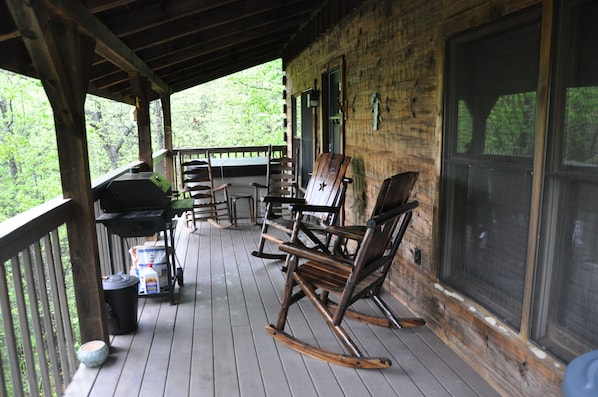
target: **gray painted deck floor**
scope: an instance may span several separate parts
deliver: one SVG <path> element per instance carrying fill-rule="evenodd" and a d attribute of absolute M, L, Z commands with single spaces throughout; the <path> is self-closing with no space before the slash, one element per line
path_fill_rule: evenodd
<path fill-rule="evenodd" d="M 65 395 L 70 396 L 174 396 L 247 396 L 298 396 L 302 397 L 317 396 L 434 396 L 498 396 L 495 391 L 427 328 L 400 330 L 372 327 L 349 320 L 349 330 L 369 355 L 390 357 L 394 365 L 384 370 L 359 370 L 335 366 L 303 356 L 273 340 L 264 330 L 265 325 L 276 320 L 284 276 L 279 269 L 280 262 L 259 259 L 250 255 L 259 239 L 260 228 L 241 219 L 237 228 L 219 229 L 207 223 L 200 223 L 198 231 L 191 233 L 180 227 L 177 233 L 176 256 L 184 271 L 184 288 L 176 288 L 178 304 L 172 307 L 167 298 L 139 298 L 138 330 L 127 335 L 113 336 L 110 357 L 100 369 L 90 369 L 81 365 Z M 311 304 L 307 301 L 293 306 L 289 314 L 289 325 L 293 333 L 307 341 L 316 340 L 324 347 L 339 350 L 340 347 Z M 408 311 L 389 295 L 384 298 L 399 315 L 409 315 Z"/>

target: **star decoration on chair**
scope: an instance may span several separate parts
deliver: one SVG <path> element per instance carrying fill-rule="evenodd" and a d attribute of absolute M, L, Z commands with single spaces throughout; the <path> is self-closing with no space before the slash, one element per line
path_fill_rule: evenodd
<path fill-rule="evenodd" d="M 319 191 L 324 191 L 324 190 L 327 185 L 324 181 L 322 181 L 319 186 Z"/>

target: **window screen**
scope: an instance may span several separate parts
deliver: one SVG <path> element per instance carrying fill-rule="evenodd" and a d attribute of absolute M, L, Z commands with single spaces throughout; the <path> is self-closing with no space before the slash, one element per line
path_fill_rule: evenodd
<path fill-rule="evenodd" d="M 527 251 L 534 145 L 535 114 L 540 28 L 536 14 L 524 20 L 520 19 L 498 26 L 493 26 L 455 38 L 448 43 L 448 73 L 444 140 L 442 205 L 443 215 L 442 250 L 440 269 L 441 280 L 480 303 L 518 330 L 520 325 Z"/>
<path fill-rule="evenodd" d="M 547 159 L 545 199 L 543 205 L 543 227 L 541 233 L 541 258 L 537 277 L 535 315 L 533 327 L 533 337 L 552 352 L 566 360 L 598 347 L 598 182 L 598 60 L 598 23 L 598 5 L 594 2 L 570 2 L 562 8 L 563 17 L 560 23 L 559 46 L 555 57 L 557 73 L 551 100 L 552 104 L 549 133 L 552 148 Z"/>

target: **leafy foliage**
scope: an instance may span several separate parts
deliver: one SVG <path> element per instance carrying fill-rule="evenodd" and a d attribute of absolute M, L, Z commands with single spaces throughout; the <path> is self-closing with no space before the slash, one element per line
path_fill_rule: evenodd
<path fill-rule="evenodd" d="M 598 123 L 595 112 L 598 108 L 598 87 L 591 86 L 589 87 L 573 87 L 568 89 L 566 93 L 566 111 L 564 123 L 564 129 L 565 133 L 564 144 L 565 148 L 563 161 L 569 164 L 586 165 L 593 165 L 598 164 Z"/>
<path fill-rule="evenodd" d="M 85 107 L 89 157 L 90 161 L 90 172 L 93 178 L 100 176 L 123 165 L 137 158 L 137 144 L 136 123 L 129 118 L 130 106 L 94 96 L 88 95 Z"/>
<path fill-rule="evenodd" d="M 476 133 L 478 139 L 483 140 L 483 145 L 477 149 L 483 152 L 478 154 L 497 156 L 511 156 L 532 158 L 534 150 L 535 115 L 535 92 L 528 92 L 499 96 L 486 119 L 482 130 L 474 131 L 474 123 L 473 116 L 465 101 L 459 101 L 458 116 L 459 123 L 458 128 L 457 147 L 458 153 L 473 155 L 475 151 L 472 147 L 473 140 Z"/>
<path fill-rule="evenodd" d="M 267 144 L 283 144 L 283 124 L 282 73 L 280 61 L 274 61 L 183 91 L 172 96 L 173 127 L 173 143 L 175 147 L 230 146 L 262 145 Z"/>
<path fill-rule="evenodd" d="M 283 144 L 282 79 L 281 61 L 277 60 L 173 95 L 171 99 L 174 146 L 181 147 L 225 146 L 276 144 Z M 4 188 L 0 191 L 0 221 L 6 219 L 60 195 L 61 189 L 57 150 L 52 110 L 41 83 L 37 80 L 0 70 L 0 179 Z M 131 116 L 131 106 L 95 96 L 88 95 L 85 106 L 91 177 L 96 178 L 136 159 L 138 151 L 137 127 Z M 150 103 L 151 126 L 154 151 L 164 148 L 163 129 L 163 114 L 160 100 Z"/>
<path fill-rule="evenodd" d="M 2 185 L 0 192 L 0 219 L 4 219 L 57 196 L 60 192 L 60 181 L 56 150 L 48 150 L 56 147 L 56 143 L 51 108 L 42 88 L 40 82 L 11 73 L 0 73 L 0 178 Z"/>

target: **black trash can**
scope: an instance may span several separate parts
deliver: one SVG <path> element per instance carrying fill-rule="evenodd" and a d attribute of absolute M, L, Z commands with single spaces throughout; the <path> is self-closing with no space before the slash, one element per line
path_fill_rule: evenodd
<path fill-rule="evenodd" d="M 103 279 L 103 287 L 108 318 L 109 333 L 112 335 L 120 335 L 129 333 L 137 329 L 138 290 L 138 284 L 139 280 L 136 276 L 125 274 L 116 274 Z"/>

